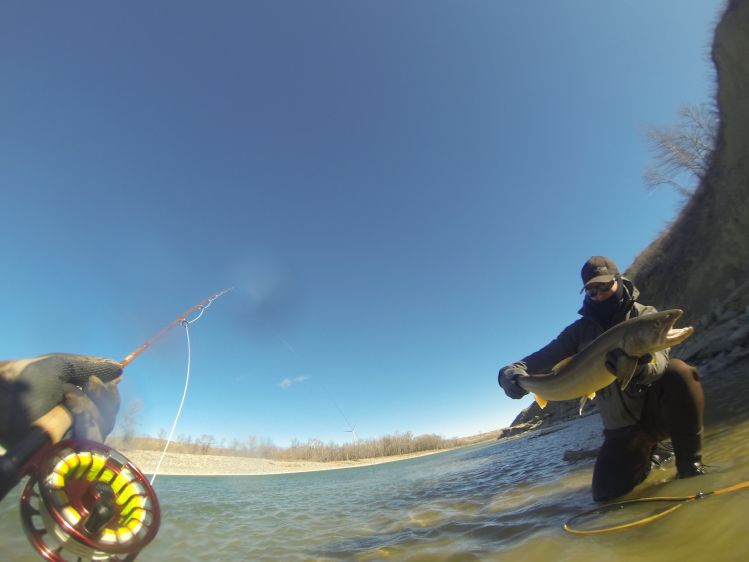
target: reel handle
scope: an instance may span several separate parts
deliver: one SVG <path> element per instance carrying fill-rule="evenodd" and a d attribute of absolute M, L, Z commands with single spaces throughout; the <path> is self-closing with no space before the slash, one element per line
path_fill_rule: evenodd
<path fill-rule="evenodd" d="M 20 480 L 23 476 L 23 469 L 34 454 L 46 445 L 51 444 L 51 437 L 45 430 L 38 426 L 32 426 L 31 430 L 22 440 L 17 443 L 0 458 L 0 502 L 7 494 Z"/>

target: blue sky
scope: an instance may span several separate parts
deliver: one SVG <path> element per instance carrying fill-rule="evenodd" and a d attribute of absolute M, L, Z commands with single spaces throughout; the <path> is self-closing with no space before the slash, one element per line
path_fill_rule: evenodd
<path fill-rule="evenodd" d="M 542 346 L 575 318 L 580 301 L 579 266 L 592 254 L 607 254 L 625 268 L 677 213 L 678 199 L 667 191 L 647 193 L 640 176 L 650 155 L 642 127 L 673 121 L 679 104 L 708 102 L 716 89 L 709 44 L 722 2 L 478 1 L 275 1 L 261 2 L 4 3 L 0 10 L 0 182 L 4 211 L 0 227 L 4 304 L 0 356 L 11 358 L 61 351 L 122 358 L 204 296 L 233 285 L 192 327 L 192 383 L 177 434 L 209 434 L 228 440 L 256 435 L 286 446 L 292 439 L 346 442 L 349 421 L 362 439 L 397 432 L 467 435 L 506 426 L 529 401 L 511 401 L 496 386 L 498 368 Z M 176 329 L 128 367 L 121 388 L 124 406 L 141 399 L 140 431 L 154 433 L 171 425 L 182 389 L 186 360 L 184 331 Z"/>

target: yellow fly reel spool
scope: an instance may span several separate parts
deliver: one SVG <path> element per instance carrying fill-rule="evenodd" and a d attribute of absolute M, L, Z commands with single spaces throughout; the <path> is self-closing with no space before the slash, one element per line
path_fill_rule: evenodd
<path fill-rule="evenodd" d="M 66 440 L 46 451 L 31 473 L 21 498 L 21 515 L 24 529 L 31 543 L 45 559 L 54 562 L 65 562 L 69 560 L 134 560 L 137 555 L 156 535 L 160 522 L 159 503 L 152 486 L 135 465 L 118 452 L 103 444 L 80 440 Z"/>

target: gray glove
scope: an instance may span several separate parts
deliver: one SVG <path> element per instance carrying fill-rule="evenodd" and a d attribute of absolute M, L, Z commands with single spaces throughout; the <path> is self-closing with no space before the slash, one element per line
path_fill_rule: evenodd
<path fill-rule="evenodd" d="M 0 442 L 8 448 L 24 437 L 35 421 L 61 403 L 70 410 L 74 417 L 74 436 L 102 441 L 113 429 L 119 405 L 119 394 L 116 386 L 123 371 L 121 365 L 113 360 L 80 355 L 64 354 L 50 354 L 31 359 L 23 359 L 0 362 Z"/>
<path fill-rule="evenodd" d="M 519 399 L 529 393 L 519 385 L 517 381 L 518 377 L 529 374 L 524 368 L 516 365 L 511 365 L 500 369 L 498 376 L 498 381 L 507 396 L 514 399 Z"/>
<path fill-rule="evenodd" d="M 615 376 L 619 377 L 629 375 L 631 372 L 622 372 L 626 370 L 629 371 L 634 363 L 634 377 L 641 373 L 644 366 L 651 362 L 653 358 L 651 354 L 646 354 L 640 357 L 632 356 L 628 354 L 621 348 L 616 348 L 606 353 L 605 364 L 606 369 Z"/>

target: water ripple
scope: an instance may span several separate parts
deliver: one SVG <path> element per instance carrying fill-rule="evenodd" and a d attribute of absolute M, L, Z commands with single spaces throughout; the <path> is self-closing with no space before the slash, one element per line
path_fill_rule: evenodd
<path fill-rule="evenodd" d="M 314 473 L 252 477 L 161 477 L 156 484 L 163 511 L 161 532 L 138 560 L 179 561 L 249 560 L 258 561 L 352 561 L 465 562 L 522 559 L 582 560 L 604 558 L 607 562 L 632 559 L 644 550 L 661 559 L 692 559 L 699 556 L 721 559 L 749 559 L 749 543 L 742 525 L 749 517 L 749 502 L 739 493 L 701 502 L 639 533 L 635 542 L 626 533 L 587 540 L 565 534 L 560 525 L 573 514 L 591 507 L 590 486 L 592 460 L 570 464 L 563 460 L 564 451 L 601 442 L 597 418 L 590 417 L 548 435 L 487 444 L 411 460 L 370 467 Z M 720 469 L 700 483 L 714 488 L 749 479 L 749 421 L 740 427 L 713 428 L 709 436 L 708 455 Z M 4 559 L 28 561 L 37 559 L 23 537 L 17 511 L 20 486 L 0 505 L 0 534 L 3 538 Z M 673 468 L 652 474 L 637 493 L 694 492 L 691 481 L 673 481 Z M 684 540 L 693 536 L 709 539 L 715 545 L 731 545 L 701 550 L 701 544 Z"/>

